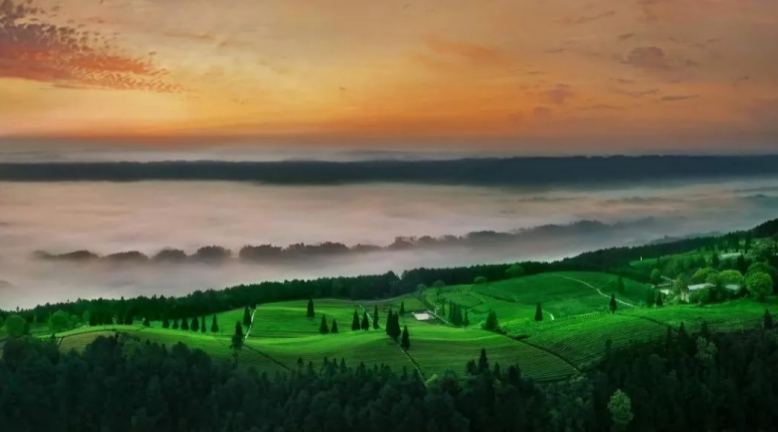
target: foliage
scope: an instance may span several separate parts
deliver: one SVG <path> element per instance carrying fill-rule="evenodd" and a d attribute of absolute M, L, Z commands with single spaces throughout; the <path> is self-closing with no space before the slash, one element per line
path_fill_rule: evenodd
<path fill-rule="evenodd" d="M 13 314 L 8 317 L 5 321 L 5 326 L 6 332 L 10 337 L 15 338 L 20 337 L 25 334 L 26 321 L 19 315 Z"/>
<path fill-rule="evenodd" d="M 759 301 L 764 301 L 767 296 L 773 292 L 773 280 L 767 273 L 759 272 L 755 272 L 746 277 L 746 286 L 751 295 Z"/>
<path fill-rule="evenodd" d="M 613 425 L 612 431 L 625 431 L 627 427 L 634 417 L 631 400 L 628 395 L 619 389 L 618 388 L 611 397 L 608 404 L 608 409 L 611 414 Z"/>
<path fill-rule="evenodd" d="M 488 283 L 488 279 L 486 277 L 482 276 L 477 276 L 476 278 L 475 276 L 473 283 L 477 285 L 485 284 Z"/>

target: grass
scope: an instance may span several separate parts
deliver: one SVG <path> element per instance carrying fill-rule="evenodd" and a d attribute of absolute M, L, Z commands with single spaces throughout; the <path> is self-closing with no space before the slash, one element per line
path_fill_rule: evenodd
<path fill-rule="evenodd" d="M 676 329 L 682 321 L 690 332 L 697 331 L 704 321 L 714 330 L 738 330 L 758 326 L 765 308 L 778 309 L 778 302 L 764 304 L 745 299 L 707 306 L 682 305 L 648 309 L 641 306 L 637 300 L 645 297 L 647 285 L 624 279 L 627 295 L 619 297 L 629 302 L 634 301 L 637 308 L 620 304 L 616 314 L 607 313 L 608 295 L 616 289 L 616 277 L 605 273 L 566 272 L 536 275 L 481 285 L 466 285 L 427 289 L 419 293 L 382 301 L 355 302 L 341 299 L 314 299 L 316 318 L 306 318 L 307 300 L 261 304 L 256 310 L 251 332 L 238 356 L 238 365 L 273 374 L 298 368 L 298 359 L 319 369 L 325 357 L 331 360 L 345 360 L 348 366 L 385 364 L 396 370 L 419 368 L 426 377 L 452 370 L 461 376 L 468 361 L 478 359 L 481 349 L 485 349 L 491 364 L 499 363 L 503 367 L 518 363 L 525 375 L 540 381 L 553 381 L 573 376 L 576 371 L 601 358 L 609 340 L 613 349 L 666 335 L 668 326 Z M 220 330 L 219 334 L 163 329 L 158 322 L 147 328 L 141 325 L 85 327 L 58 334 L 62 350 L 81 349 L 95 337 L 121 331 L 152 342 L 168 345 L 179 343 L 204 350 L 218 361 L 233 361 L 230 339 L 235 322 L 243 320 L 243 308 L 217 314 Z M 458 303 L 467 309 L 472 325 L 467 328 L 456 328 L 441 321 L 423 322 L 415 320 L 410 312 L 426 310 L 425 304 L 440 305 L 445 301 Z M 383 331 L 389 309 L 397 311 L 403 302 L 407 314 L 401 318 L 401 326 L 408 326 L 412 347 L 406 354 Z M 361 319 L 364 310 L 372 317 L 375 306 L 379 311 L 380 329 L 351 332 L 351 321 L 355 309 Z M 507 336 L 481 330 L 480 323 L 490 311 L 495 311 Z M 319 335 L 321 315 L 326 313 L 328 325 L 336 318 L 340 330 L 339 334 Z M 542 303 L 545 314 L 542 322 L 534 322 L 535 307 L 538 302 Z M 210 328 L 211 317 L 207 316 L 206 323 Z"/>

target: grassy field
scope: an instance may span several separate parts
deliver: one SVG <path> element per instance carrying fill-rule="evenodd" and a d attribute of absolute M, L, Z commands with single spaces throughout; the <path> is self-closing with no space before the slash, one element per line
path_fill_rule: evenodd
<path fill-rule="evenodd" d="M 386 364 L 396 370 L 418 368 L 426 378 L 451 370 L 462 376 L 467 362 L 478 358 L 481 349 L 485 349 L 491 363 L 499 363 L 504 367 L 518 363 L 526 376 L 542 381 L 552 381 L 569 377 L 604 354 L 608 340 L 614 349 L 633 343 L 664 336 L 669 326 L 676 330 L 682 321 L 689 331 L 696 331 L 704 321 L 714 330 L 740 330 L 758 325 L 766 307 L 778 309 L 778 303 L 760 304 L 747 299 L 709 306 L 682 305 L 647 309 L 638 300 L 645 297 L 646 285 L 625 279 L 626 295 L 618 297 L 635 306 L 620 304 L 616 314 L 607 313 L 608 297 L 616 288 L 616 277 L 605 273 L 566 272 L 544 274 L 479 285 L 465 285 L 427 289 L 419 293 L 382 301 L 357 302 L 335 299 L 314 299 L 316 318 L 306 318 L 307 300 L 260 304 L 255 313 L 251 331 L 238 355 L 238 365 L 271 374 L 292 370 L 298 367 L 298 358 L 306 365 L 311 361 L 318 369 L 326 356 L 331 360 L 345 360 L 348 366 Z M 120 331 L 136 336 L 141 340 L 170 345 L 180 342 L 205 351 L 219 361 L 233 361 L 230 339 L 236 321 L 243 321 L 243 308 L 217 314 L 220 330 L 218 334 L 164 329 L 156 321 L 148 328 L 141 325 L 85 327 L 58 334 L 61 350 L 80 349 L 96 337 Z M 426 303 L 434 308 L 444 303 L 455 302 L 467 310 L 472 324 L 467 328 L 457 328 L 441 320 L 422 322 L 414 319 L 411 312 L 427 310 Z M 399 321 L 410 330 L 411 348 L 406 354 L 386 335 L 383 329 L 389 309 L 398 311 L 402 302 L 407 313 Z M 376 305 L 379 311 L 379 329 L 351 331 L 352 316 L 356 310 L 360 319 L 366 310 L 371 318 Z M 506 336 L 482 330 L 480 324 L 490 311 L 495 311 Z M 319 335 L 319 326 L 323 313 L 329 325 L 336 318 L 340 330 L 339 334 Z M 535 306 L 539 301 L 543 304 L 544 321 L 534 322 Z M 210 328 L 211 316 L 206 316 L 206 323 Z"/>

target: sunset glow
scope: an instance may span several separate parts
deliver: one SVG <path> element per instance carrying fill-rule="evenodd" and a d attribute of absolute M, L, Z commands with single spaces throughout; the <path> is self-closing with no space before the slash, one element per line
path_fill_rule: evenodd
<path fill-rule="evenodd" d="M 641 145 L 659 149 L 731 147 L 734 140 L 749 148 L 767 149 L 778 134 L 778 3 L 771 0 L 699 0 L 581 1 L 468 0 L 451 4 L 430 0 L 365 2 L 342 0 L 189 1 L 113 0 L 0 0 L 0 136 L 11 139 L 23 137 L 186 138 L 216 136 L 266 141 L 272 139 L 383 141 L 455 139 L 531 149 L 538 142 L 556 143 L 568 151 L 581 142 L 599 142 L 601 147 L 618 150 Z"/>

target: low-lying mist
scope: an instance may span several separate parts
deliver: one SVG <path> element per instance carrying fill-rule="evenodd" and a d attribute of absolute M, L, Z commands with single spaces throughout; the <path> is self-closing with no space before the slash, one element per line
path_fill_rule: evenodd
<path fill-rule="evenodd" d="M 52 182 L 46 183 L 0 182 L 0 309 L 80 298 L 185 294 L 195 290 L 268 280 L 377 273 L 427 266 L 445 266 L 495 262 L 554 259 L 601 247 L 636 244 L 666 238 L 747 228 L 774 217 L 778 208 L 778 180 L 754 179 L 657 188 L 641 186 L 577 189 L 544 189 L 382 184 L 335 186 L 274 186 L 224 182 Z M 102 256 L 133 250 L 151 256 L 166 248 L 177 248 L 191 255 L 202 247 L 215 245 L 231 250 L 236 257 L 243 246 L 270 244 L 281 247 L 301 243 L 312 245 L 335 241 L 351 248 L 357 245 L 371 245 L 385 248 L 373 252 L 336 254 L 277 261 L 258 259 L 249 263 L 235 258 L 217 265 L 188 260 L 183 264 L 133 264 L 126 262 L 41 260 L 34 257 L 35 250 L 57 255 L 85 249 Z M 401 235 L 418 244 L 424 235 L 437 240 L 484 231 L 513 234 L 510 241 L 491 241 L 488 234 L 477 241 L 448 243 L 446 247 L 390 247 Z M 552 224 L 568 227 L 527 230 Z M 585 219 L 605 224 L 574 224 Z"/>

